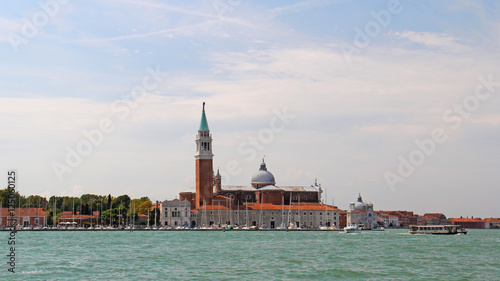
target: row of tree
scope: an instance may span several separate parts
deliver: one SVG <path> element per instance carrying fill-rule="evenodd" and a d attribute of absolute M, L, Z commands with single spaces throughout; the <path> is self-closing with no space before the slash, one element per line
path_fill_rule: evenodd
<path fill-rule="evenodd" d="M 123 195 L 116 197 L 109 195 L 105 195 L 85 194 L 79 197 L 61 196 L 53 196 L 48 199 L 37 195 L 22 196 L 17 191 L 14 195 L 15 201 L 15 208 L 45 208 L 47 215 L 47 221 L 48 225 L 52 225 L 54 218 L 54 211 L 58 219 L 64 212 L 70 212 L 75 215 L 79 214 L 86 215 L 96 214 L 102 220 L 103 224 L 112 222 L 115 224 L 121 224 L 130 220 L 130 218 L 137 218 L 139 214 L 147 215 L 149 213 L 150 224 L 154 224 L 155 216 L 159 225 L 160 218 L 158 209 L 151 210 L 153 204 L 148 197 L 143 197 L 136 199 L 132 199 L 127 195 Z M 0 190 L 0 202 L 3 208 L 9 207 L 9 189 Z"/>

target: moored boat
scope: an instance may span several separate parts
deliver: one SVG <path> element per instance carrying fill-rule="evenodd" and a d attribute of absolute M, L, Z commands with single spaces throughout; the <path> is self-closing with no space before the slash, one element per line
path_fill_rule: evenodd
<path fill-rule="evenodd" d="M 467 234 L 467 229 L 462 229 L 460 225 L 410 225 L 409 228 L 409 233 L 412 234 L 446 234 L 450 235 L 457 234 Z"/>

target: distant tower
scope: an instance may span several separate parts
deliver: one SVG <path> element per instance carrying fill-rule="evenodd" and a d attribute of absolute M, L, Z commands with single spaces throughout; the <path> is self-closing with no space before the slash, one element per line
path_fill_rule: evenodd
<path fill-rule="evenodd" d="M 215 192 L 218 193 L 221 191 L 221 176 L 218 168 L 217 170 L 217 174 L 215 175 L 214 180 Z"/>
<path fill-rule="evenodd" d="M 213 165 L 212 142 L 212 137 L 211 137 L 205 113 L 205 103 L 203 103 L 202 115 L 200 125 L 196 139 L 196 152 L 195 156 L 196 166 L 196 208 L 201 209 L 204 204 L 210 205 L 212 204 L 213 190 Z"/>

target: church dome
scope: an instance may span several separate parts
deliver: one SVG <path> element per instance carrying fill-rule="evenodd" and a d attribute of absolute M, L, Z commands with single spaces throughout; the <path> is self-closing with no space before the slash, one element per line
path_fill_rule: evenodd
<path fill-rule="evenodd" d="M 359 195 L 357 202 L 355 204 L 355 209 L 358 210 L 363 210 L 366 204 L 364 203 L 360 194 Z"/>
<path fill-rule="evenodd" d="M 259 188 L 270 185 L 275 185 L 276 183 L 273 174 L 268 171 L 267 170 L 266 165 L 263 158 L 263 161 L 258 172 L 255 173 L 252 177 L 252 186 L 256 188 Z"/>

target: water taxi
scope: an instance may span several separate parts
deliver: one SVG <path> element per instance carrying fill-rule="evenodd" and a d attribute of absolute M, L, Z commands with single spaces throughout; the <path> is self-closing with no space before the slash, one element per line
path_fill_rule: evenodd
<path fill-rule="evenodd" d="M 344 232 L 347 233 L 360 233 L 361 229 L 357 226 L 359 225 L 349 225 L 344 228 Z"/>
<path fill-rule="evenodd" d="M 462 229 L 460 225 L 410 225 L 409 228 L 409 233 L 412 234 L 467 234 L 467 229 Z"/>

